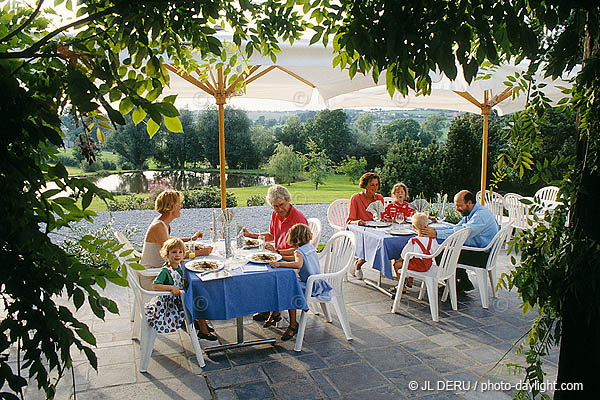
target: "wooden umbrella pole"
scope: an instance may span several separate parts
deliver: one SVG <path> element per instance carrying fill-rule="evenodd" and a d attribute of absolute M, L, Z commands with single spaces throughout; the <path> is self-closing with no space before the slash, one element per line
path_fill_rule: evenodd
<path fill-rule="evenodd" d="M 486 179 L 487 169 L 487 159 L 488 137 L 488 119 L 491 107 L 487 106 L 482 107 L 483 123 L 482 153 L 481 178 L 481 189 L 480 203 L 485 206 Z"/>
<path fill-rule="evenodd" d="M 218 68 L 218 83 L 217 92 L 215 97 L 218 108 L 219 132 L 219 147 L 220 169 L 221 206 L 222 211 L 226 208 L 226 186 L 225 163 L 225 148 L 224 125 L 224 106 L 226 102 L 226 98 L 224 80 L 222 68 Z"/>

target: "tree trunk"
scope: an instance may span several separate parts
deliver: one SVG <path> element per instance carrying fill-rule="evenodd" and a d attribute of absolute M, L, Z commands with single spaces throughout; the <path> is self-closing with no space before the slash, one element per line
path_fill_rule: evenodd
<path fill-rule="evenodd" d="M 554 398 L 562 400 L 567 399 L 600 399 L 600 380 L 597 375 L 600 370 L 600 320 L 598 316 L 598 304 L 592 304 L 600 284 L 600 262 L 597 248 L 590 248 L 588 257 L 576 265 L 571 265 L 573 278 L 572 285 L 573 289 L 565 296 L 562 319 L 562 329 L 557 384 Z M 580 188 L 572 205 L 570 228 L 578 242 L 591 241 L 597 245 L 600 241 L 600 213 L 598 209 L 598 200 L 600 196 L 600 172 L 598 168 L 600 129 L 598 122 L 600 111 L 597 100 L 590 100 L 589 107 L 598 108 L 592 113 L 594 121 L 587 120 L 588 131 L 577 141 L 577 165 L 581 167 Z M 597 45 L 587 29 L 584 53 L 584 60 L 598 53 Z M 583 390 L 560 391 L 561 384 L 579 383 L 583 383 Z M 593 87 L 596 97 L 600 88 Z M 578 114 L 578 127 L 581 119 Z M 598 71 L 595 78 L 598 83 Z"/>

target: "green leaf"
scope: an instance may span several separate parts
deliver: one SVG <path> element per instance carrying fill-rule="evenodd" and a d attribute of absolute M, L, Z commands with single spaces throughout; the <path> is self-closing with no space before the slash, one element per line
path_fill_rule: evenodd
<path fill-rule="evenodd" d="M 107 112 L 111 120 L 112 121 L 117 124 L 121 125 L 125 125 L 127 123 L 126 122 L 122 114 L 113 108 L 105 101 L 103 101 L 103 105 Z"/>
<path fill-rule="evenodd" d="M 147 99 L 150 103 L 151 102 L 157 99 L 161 93 L 162 89 L 163 88 L 155 88 L 146 95 L 146 101 Z"/>
<path fill-rule="evenodd" d="M 156 103 L 152 105 L 152 107 L 165 117 L 177 117 L 179 116 L 179 112 L 176 107 L 172 104 L 168 102 L 162 102 L 160 103 Z"/>
<path fill-rule="evenodd" d="M 122 94 L 122 92 L 121 91 L 117 89 L 114 89 L 109 92 L 109 99 L 111 102 L 115 102 L 119 100 L 121 98 Z"/>
<path fill-rule="evenodd" d="M 42 195 L 43 198 L 49 198 L 61 192 L 63 190 L 59 189 L 51 189 L 43 192 Z"/>
<path fill-rule="evenodd" d="M 182 133 L 183 131 L 182 125 L 181 122 L 178 117 L 169 117 L 165 116 L 164 118 L 164 122 L 167 129 L 172 132 L 178 133 Z"/>
<path fill-rule="evenodd" d="M 88 208 L 91 203 L 93 196 L 93 192 L 91 191 L 87 191 L 84 195 L 82 201 L 82 207 L 84 210 Z"/>
<path fill-rule="evenodd" d="M 311 45 L 318 42 L 320 40 L 322 33 L 322 31 L 318 31 L 320 32 L 317 32 L 311 37 L 309 45 Z"/>
<path fill-rule="evenodd" d="M 147 114 L 145 110 L 144 111 L 141 107 L 137 107 L 133 112 L 132 117 L 134 124 L 138 124 L 145 118 Z"/>
<path fill-rule="evenodd" d="M 132 110 L 134 106 L 133 103 L 129 97 L 127 97 L 122 100 L 121 101 L 119 105 L 119 111 L 120 111 L 122 115 L 127 115 Z"/>
<path fill-rule="evenodd" d="M 96 340 L 94 336 L 89 330 L 88 326 L 83 325 L 82 327 L 75 329 L 76 332 L 79 337 L 86 342 L 92 345 L 96 345 Z"/>
<path fill-rule="evenodd" d="M 170 96 L 166 96 L 163 100 L 163 102 L 169 103 L 173 105 L 177 97 L 177 95 L 168 95 Z"/>
<path fill-rule="evenodd" d="M 59 163 L 54 166 L 49 168 L 49 172 L 55 176 L 59 178 L 66 179 L 68 176 L 68 172 L 62 163 Z"/>
<path fill-rule="evenodd" d="M 76 288 L 73 293 L 73 301 L 76 308 L 77 309 L 78 309 L 82 306 L 85 299 L 85 298 L 84 294 L 82 290 L 78 288 Z"/>
<path fill-rule="evenodd" d="M 154 136 L 160 127 L 153 119 L 149 119 L 147 125 L 147 131 L 151 139 Z"/>
<path fill-rule="evenodd" d="M 86 346 L 85 347 L 84 345 L 83 350 L 91 366 L 96 370 L 97 370 L 97 358 L 93 350 Z"/>

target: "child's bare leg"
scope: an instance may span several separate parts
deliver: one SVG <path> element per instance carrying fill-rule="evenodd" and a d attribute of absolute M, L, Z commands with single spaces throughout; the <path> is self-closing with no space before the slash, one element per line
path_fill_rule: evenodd
<path fill-rule="evenodd" d="M 355 265 L 355 269 L 358 270 L 360 270 L 362 266 L 366 261 L 367 260 L 358 258 L 356 261 Z"/>
<path fill-rule="evenodd" d="M 399 278 L 400 276 L 400 271 L 402 267 L 403 263 L 403 259 L 401 258 L 396 260 L 395 259 L 393 266 L 394 269 L 397 277 Z"/>
<path fill-rule="evenodd" d="M 296 316 L 297 318 L 296 310 L 294 309 L 292 310 L 288 310 L 289 314 L 290 324 L 290 326 L 296 327 L 298 325 Z"/>
<path fill-rule="evenodd" d="M 208 326 L 206 320 L 200 319 L 196 321 L 198 321 L 200 332 L 207 334 L 209 333 L 208 328 Z"/>

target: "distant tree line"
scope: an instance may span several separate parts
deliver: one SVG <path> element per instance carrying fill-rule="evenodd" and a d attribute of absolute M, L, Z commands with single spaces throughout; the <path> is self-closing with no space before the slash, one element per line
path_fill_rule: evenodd
<path fill-rule="evenodd" d="M 442 191 L 451 195 L 464 187 L 478 191 L 480 179 L 482 135 L 482 116 L 465 113 L 449 123 L 442 114 L 431 114 L 421 125 L 412 118 L 395 119 L 387 123 L 380 123 L 371 112 L 347 112 L 339 110 L 308 111 L 288 117 L 284 122 L 262 117 L 252 123 L 244 110 L 225 107 L 225 154 L 227 166 L 233 169 L 247 169 L 264 168 L 285 184 L 307 177 L 317 188 L 325 182 L 326 174 L 334 172 L 345 174 L 355 183 L 365 171 L 378 171 L 382 180 L 381 192 L 386 195 L 397 181 L 405 181 L 413 195 L 431 197 Z M 122 169 L 147 169 L 150 158 L 161 167 L 177 169 L 206 167 L 217 168 L 219 164 L 218 135 L 218 116 L 215 107 L 198 112 L 180 110 L 183 133 L 173 133 L 161 128 L 151 140 L 147 133 L 144 121 L 136 125 L 129 118 L 127 124 L 106 135 L 106 148 L 118 154 L 118 166 Z M 563 114 L 550 114 L 541 130 L 554 133 L 541 136 L 541 147 L 532 154 L 537 161 L 572 152 L 575 141 L 574 121 Z M 511 124 L 511 117 L 501 118 L 492 113 L 489 124 L 488 165 L 487 177 L 493 177 L 495 162 L 499 154 L 512 146 L 506 133 Z M 517 172 L 509 171 L 498 186 L 497 191 L 530 194 L 537 188 L 527 182 L 534 172 L 524 171 L 525 180 L 520 180 Z M 77 127 L 71 126 L 71 139 L 76 141 Z M 68 116 L 63 118 L 63 124 L 68 127 Z"/>

